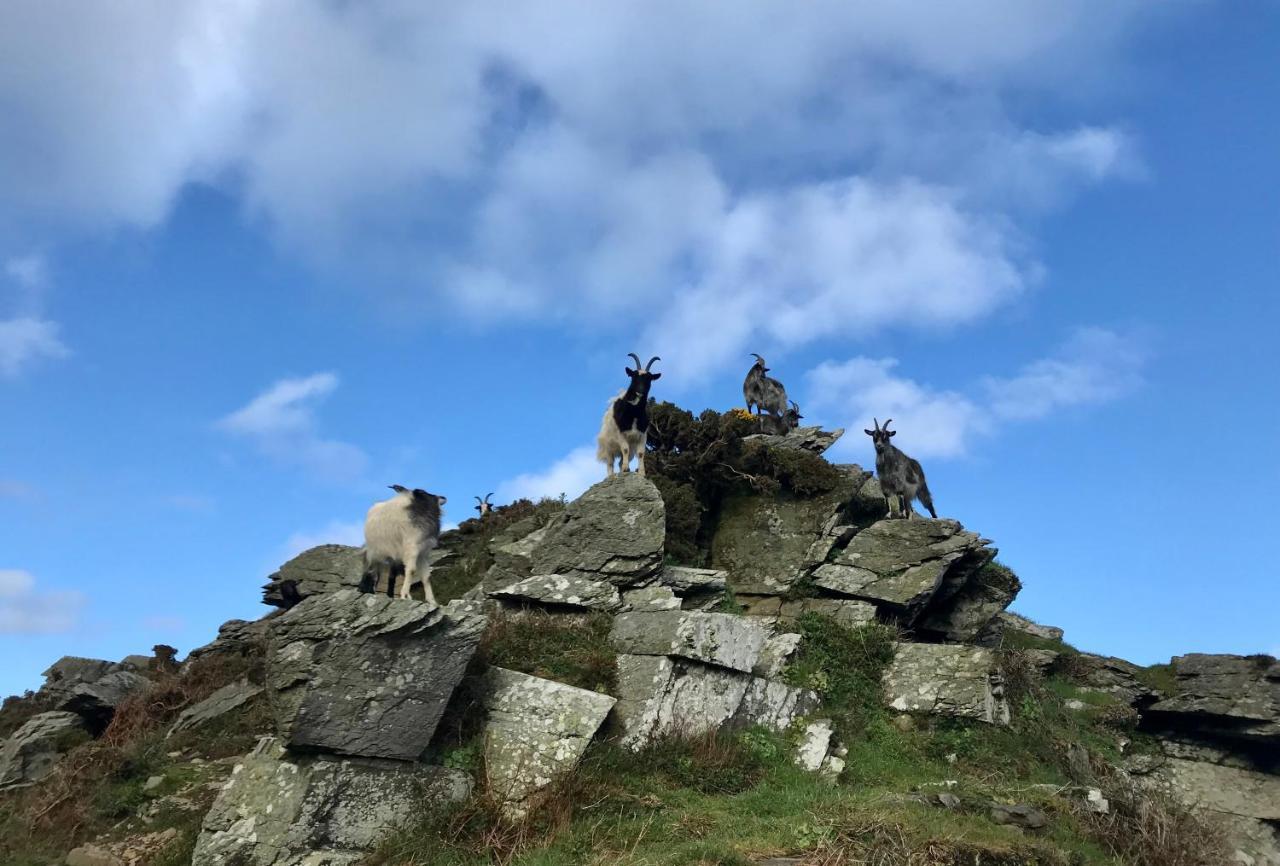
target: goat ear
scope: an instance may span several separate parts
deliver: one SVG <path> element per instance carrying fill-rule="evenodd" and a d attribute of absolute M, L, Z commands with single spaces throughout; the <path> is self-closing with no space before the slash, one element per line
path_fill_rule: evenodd
<path fill-rule="evenodd" d="M 636 375 L 636 371 L 628 367 L 624 369 L 625 374 L 629 377 L 633 377 Z"/>
<path fill-rule="evenodd" d="M 864 432 L 866 435 L 873 436 L 875 435 L 873 430 L 868 429 L 864 428 Z"/>
<path fill-rule="evenodd" d="M 894 436 L 895 436 L 897 431 L 885 431 L 890 438 Z"/>
<path fill-rule="evenodd" d="M 662 373 L 654 373 L 650 375 L 651 381 L 655 381 L 662 377 Z"/>

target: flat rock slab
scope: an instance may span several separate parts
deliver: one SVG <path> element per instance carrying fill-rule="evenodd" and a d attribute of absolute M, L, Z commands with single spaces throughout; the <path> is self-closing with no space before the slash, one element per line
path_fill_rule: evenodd
<path fill-rule="evenodd" d="M 633 749 L 639 749 L 666 735 L 692 736 L 718 729 L 732 718 L 740 706 L 750 684 L 751 676 L 735 671 L 664 656 L 620 655 L 617 660 L 619 692 L 616 714 L 623 730 L 622 744 Z"/>
<path fill-rule="evenodd" d="M 678 610 L 682 608 L 681 600 L 668 586 L 660 585 L 655 585 L 631 590 L 625 590 L 622 594 L 622 598 L 624 610 L 631 611 L 649 612 L 667 610 Z"/>
<path fill-rule="evenodd" d="M 942 586 L 949 570 L 958 562 L 966 573 L 975 570 L 993 557 L 995 552 L 984 550 L 987 542 L 952 520 L 898 519 L 878 521 L 855 535 L 841 553 L 814 571 L 814 583 L 829 592 L 871 601 L 912 617 L 920 612 Z"/>
<path fill-rule="evenodd" d="M 29 786 L 42 780 L 50 774 L 63 755 L 67 741 L 77 733 L 85 731 L 84 721 L 78 714 L 62 711 L 53 711 L 32 716 L 0 746 L 0 790 Z"/>
<path fill-rule="evenodd" d="M 183 710 L 168 732 L 167 737 L 183 731 L 201 726 L 238 708 L 263 693 L 263 688 L 246 681 L 232 683 L 217 690 L 203 700 Z"/>
<path fill-rule="evenodd" d="M 844 428 L 827 431 L 817 426 L 795 428 L 784 435 L 754 434 L 742 438 L 744 442 L 758 441 L 773 447 L 787 449 L 808 451 L 817 454 L 823 454 L 844 435 Z"/>
<path fill-rule="evenodd" d="M 591 740 L 617 701 L 614 697 L 501 668 L 491 668 L 485 677 L 483 701 L 488 713 L 485 729 L 485 765 L 490 785 L 519 814 L 528 799 L 560 776 L 576 767 Z"/>
<path fill-rule="evenodd" d="M 416 760 L 428 744 L 451 695 L 476 648 L 487 619 L 473 614 L 447 619 L 435 604 L 345 590 L 311 597 L 270 622 L 267 662 L 267 690 L 278 733 L 290 747 L 369 757 Z"/>
<path fill-rule="evenodd" d="M 898 643 L 894 659 L 886 670 L 883 679 L 886 701 L 889 707 L 900 712 L 919 712 L 975 719 L 990 723 L 1007 724 L 1010 718 L 993 653 L 985 648 L 956 645 Z"/>
<path fill-rule="evenodd" d="M 1064 636 L 1064 630 L 1057 627 L 1040 624 L 1022 615 L 1007 610 L 998 615 L 998 619 L 1001 625 L 1005 630 L 1018 632 L 1048 641 L 1061 641 Z"/>
<path fill-rule="evenodd" d="M 423 807 L 460 801 L 470 793 L 470 780 L 463 772 L 419 764 L 357 759 L 339 760 L 288 756 L 279 740 L 266 737 L 251 754 L 239 761 L 204 820 L 192 859 L 192 866 L 326 866 L 359 863 L 386 835 L 420 815 Z"/>
<path fill-rule="evenodd" d="M 632 586 L 650 582 L 661 573 L 665 538 L 665 507 L 657 488 L 645 478 L 633 473 L 616 475 L 591 487 L 551 522 L 530 556 L 532 574 L 560 574 L 613 583 L 617 586 Z"/>
<path fill-rule="evenodd" d="M 75 687 L 58 708 L 80 715 L 93 733 L 99 733 L 106 728 L 119 705 L 136 692 L 150 688 L 152 684 L 149 679 L 131 671 L 116 670 L 91 683 L 83 683 Z"/>
<path fill-rule="evenodd" d="M 1280 776 L 1196 761 L 1177 759 L 1166 759 L 1152 776 L 1178 799 L 1190 806 L 1257 820 L 1280 821 Z"/>
<path fill-rule="evenodd" d="M 1245 657 L 1230 655 L 1191 654 L 1173 658 L 1172 665 L 1177 680 L 1178 694 L 1164 698 L 1149 708 L 1152 719 L 1168 725 L 1195 728 L 1232 738 L 1258 741 L 1280 741 L 1280 662 L 1268 656 Z"/>
<path fill-rule="evenodd" d="M 281 593 L 281 584 L 287 580 L 295 581 L 300 595 L 305 598 L 338 591 L 345 588 L 355 588 L 360 584 L 364 571 L 363 548 L 336 544 L 325 544 L 306 550 L 284 564 L 268 578 L 268 582 L 263 588 L 263 604 L 282 607 L 284 603 Z"/>
<path fill-rule="evenodd" d="M 710 569 L 679 566 L 667 566 L 662 570 L 661 583 L 681 595 L 692 593 L 706 593 L 724 590 L 727 585 L 728 573 L 718 569 Z"/>
<path fill-rule="evenodd" d="M 492 590 L 488 594 L 493 597 L 510 601 L 530 602 L 546 605 L 605 611 L 613 611 L 619 609 L 622 603 L 618 589 L 608 582 L 567 575 L 552 574 L 548 575 L 534 575 L 512 584 Z"/>
<path fill-rule="evenodd" d="M 748 618 L 729 614 L 689 611 L 627 612 L 616 617 L 610 635 L 610 642 L 618 652 L 635 655 L 678 656 L 744 672 L 753 670 L 770 631 Z"/>
<path fill-rule="evenodd" d="M 816 772 L 820 770 L 828 754 L 834 730 L 830 719 L 815 719 L 806 725 L 801 739 L 796 748 L 794 759 L 797 765 L 811 772 Z"/>
<path fill-rule="evenodd" d="M 787 730 L 795 721 L 816 711 L 821 703 L 821 697 L 815 692 L 787 684 L 776 680 L 753 676 L 749 681 L 741 702 L 729 721 L 730 726 L 743 727 L 757 725 L 779 732 Z"/>

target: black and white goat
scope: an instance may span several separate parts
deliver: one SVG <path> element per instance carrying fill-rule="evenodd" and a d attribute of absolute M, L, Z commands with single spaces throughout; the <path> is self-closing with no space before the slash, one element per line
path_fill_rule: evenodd
<path fill-rule="evenodd" d="M 399 485 L 390 485 L 397 495 L 389 499 L 376 503 L 369 509 L 365 524 L 364 578 L 360 587 L 366 591 L 375 591 L 385 575 L 388 595 L 395 595 L 396 574 L 403 571 L 398 597 L 406 599 L 410 597 L 410 589 L 415 581 L 421 580 L 426 601 L 435 602 L 429 579 L 429 554 L 438 544 L 442 511 L 446 498 L 420 489 L 411 490 Z"/>
<path fill-rule="evenodd" d="M 476 496 L 477 505 L 473 508 L 478 512 L 478 516 L 482 519 L 493 512 L 494 506 L 489 500 L 493 493 L 491 492 L 483 498 Z"/>
<path fill-rule="evenodd" d="M 661 377 L 661 373 L 650 372 L 651 365 L 661 359 L 655 355 L 642 369 L 638 354 L 628 353 L 636 361 L 636 369 L 624 368 L 630 380 L 629 387 L 611 400 L 603 417 L 598 437 L 597 459 L 607 466 L 607 477 L 614 475 L 614 462 L 619 461 L 619 472 L 629 472 L 632 457 L 637 458 L 637 471 L 642 477 L 645 473 L 645 451 L 649 426 L 647 406 L 651 384 Z"/>
<path fill-rule="evenodd" d="M 911 501 L 917 498 L 926 507 L 933 518 L 937 516 L 921 465 L 914 459 L 908 456 L 889 441 L 897 432 L 888 429 L 891 419 L 887 420 L 882 428 L 873 417 L 874 430 L 863 430 L 866 434 L 872 437 L 876 453 L 876 473 L 883 493 L 888 503 L 889 517 L 913 518 L 916 513 Z M 898 506 L 895 513 L 895 499 Z"/>
<path fill-rule="evenodd" d="M 743 393 L 749 413 L 754 408 L 758 416 L 762 410 L 779 419 L 786 414 L 788 402 L 785 389 L 781 382 L 766 375 L 769 370 L 763 358 L 757 354 L 751 353 L 756 359 L 755 364 L 751 367 L 743 383 Z"/>

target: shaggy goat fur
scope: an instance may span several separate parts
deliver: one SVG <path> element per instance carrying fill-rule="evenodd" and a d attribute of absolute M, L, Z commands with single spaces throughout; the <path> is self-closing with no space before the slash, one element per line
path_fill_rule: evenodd
<path fill-rule="evenodd" d="M 757 360 L 748 372 L 743 385 L 743 392 L 748 411 L 754 409 L 759 416 L 761 409 L 778 419 L 783 418 L 787 411 L 788 400 L 785 389 L 781 382 L 765 375 L 769 370 L 761 356 L 752 353 Z"/>
<path fill-rule="evenodd" d="M 614 475 L 614 462 L 619 461 L 619 471 L 629 473 L 631 458 L 636 457 L 638 474 L 645 475 L 644 459 L 649 423 L 647 405 L 651 384 L 663 374 L 650 372 L 651 364 L 661 359 L 655 355 L 642 369 L 638 356 L 631 353 L 636 362 L 636 369 L 624 368 L 631 381 L 630 386 L 610 400 L 603 418 L 597 440 L 597 459 L 606 464 L 607 477 Z"/>
<path fill-rule="evenodd" d="M 911 501 L 917 498 L 926 507 L 933 518 L 937 516 L 921 465 L 914 459 L 909 457 L 889 441 L 897 432 L 887 429 L 892 419 L 887 420 L 882 428 L 873 417 L 874 430 L 863 430 L 866 434 L 872 437 L 876 452 L 876 474 L 888 504 L 889 517 L 914 517 L 916 513 Z M 898 506 L 895 510 L 895 499 Z"/>
<path fill-rule="evenodd" d="M 403 579 L 399 587 L 398 598 L 410 598 L 410 588 L 416 580 L 421 580 L 426 601 L 435 602 L 430 582 L 429 554 L 438 544 L 442 510 L 446 498 L 418 489 L 410 490 L 398 485 L 391 485 L 396 495 L 390 499 L 376 503 L 369 509 L 365 524 L 365 576 L 363 585 L 370 591 L 375 590 L 385 575 L 388 595 L 394 595 L 397 566 L 403 567 Z"/>

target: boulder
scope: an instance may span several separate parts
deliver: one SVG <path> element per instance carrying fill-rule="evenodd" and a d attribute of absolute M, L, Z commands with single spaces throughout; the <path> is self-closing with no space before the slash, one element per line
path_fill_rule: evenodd
<path fill-rule="evenodd" d="M 1174 658 L 1172 664 L 1178 687 L 1177 694 L 1165 697 L 1147 709 L 1144 720 L 1159 726 L 1194 730 L 1201 735 L 1249 744 L 1280 746 L 1280 662 L 1269 656 L 1250 656 L 1192 654 Z"/>
<path fill-rule="evenodd" d="M 263 693 L 263 688 L 246 681 L 239 681 L 220 688 L 203 700 L 183 710 L 165 736 L 170 737 L 177 733 L 201 726 L 236 709 Z"/>
<path fill-rule="evenodd" d="M 124 862 L 109 850 L 100 846 L 92 844 L 86 844 L 73 849 L 68 853 L 64 861 L 65 866 L 125 866 Z"/>
<path fill-rule="evenodd" d="M 987 627 L 1014 599 L 1023 587 L 1019 578 L 1010 570 L 990 561 L 996 552 L 992 549 L 974 553 L 958 562 L 946 571 L 942 583 L 915 625 L 916 632 L 929 633 L 948 641 L 974 642 Z M 975 567 L 984 557 L 988 560 Z"/>
<path fill-rule="evenodd" d="M 1059 664 L 1068 666 L 1069 674 L 1074 681 L 1095 691 L 1113 695 L 1125 703 L 1143 708 L 1159 698 L 1158 693 L 1139 679 L 1141 667 L 1122 659 L 1086 653 L 1077 653 L 1059 658 Z"/>
<path fill-rule="evenodd" d="M 610 696 L 502 668 L 490 668 L 484 680 L 484 705 L 488 712 L 485 728 L 485 766 L 490 784 L 513 814 L 520 814 L 530 797 L 560 776 L 576 767 L 592 738 L 616 702 Z"/>
<path fill-rule="evenodd" d="M 290 747 L 358 756 L 415 760 L 427 746 L 450 697 L 475 650 L 487 620 L 474 614 L 447 619 L 435 604 L 345 590 L 313 596 L 271 621 L 267 660 L 267 690 L 278 733 Z"/>
<path fill-rule="evenodd" d="M 117 670 L 89 683 L 83 683 L 75 687 L 67 698 L 57 707 L 80 716 L 95 735 L 106 729 L 119 705 L 137 691 L 151 687 L 151 681 L 138 674 L 124 670 Z"/>
<path fill-rule="evenodd" d="M 681 609 L 681 600 L 675 594 L 670 587 L 662 585 L 656 585 L 630 590 L 625 590 L 622 594 L 623 608 L 628 611 L 646 611 L 675 610 Z"/>
<path fill-rule="evenodd" d="M 1226 814 L 1262 821 L 1280 822 L 1280 776 L 1201 762 L 1171 758 L 1163 761 L 1152 775 L 1152 779 L 1187 805 Z"/>
<path fill-rule="evenodd" d="M 278 615 L 280 611 L 273 611 L 263 618 L 253 621 L 249 621 L 237 619 L 229 620 L 219 627 L 218 634 L 214 641 L 190 651 L 184 664 L 203 657 L 221 655 L 248 655 L 260 652 L 265 646 L 270 619 Z"/>
<path fill-rule="evenodd" d="M 532 552 L 531 563 L 532 573 L 565 575 L 612 583 L 617 586 L 634 586 L 650 582 L 661 573 L 665 536 L 665 505 L 655 486 L 637 473 L 617 474 L 591 487 L 549 523 L 543 536 Z"/>
<path fill-rule="evenodd" d="M 485 591 L 518 582 L 533 574 L 532 555 L 546 534 L 546 528 L 533 516 L 515 524 L 498 533 L 489 543 L 489 551 L 494 560 L 481 584 Z"/>
<path fill-rule="evenodd" d="M 389 832 L 419 816 L 424 807 L 460 801 L 470 793 L 470 780 L 464 773 L 435 766 L 363 759 L 334 760 L 325 758 L 287 756 L 282 744 L 274 738 L 264 738 L 253 752 L 238 762 L 205 818 L 191 861 L 193 866 L 343 866 L 360 862 Z"/>
<path fill-rule="evenodd" d="M 797 720 L 816 711 L 822 702 L 820 696 L 815 692 L 763 677 L 753 676 L 749 680 L 741 702 L 726 724 L 733 727 L 761 726 L 777 732 L 785 731 Z"/>
<path fill-rule="evenodd" d="M 740 593 L 767 595 L 784 595 L 795 582 L 823 560 L 836 539 L 828 533 L 836 526 L 848 522 L 841 519 L 842 512 L 856 499 L 869 474 L 855 466 L 844 467 L 842 482 L 833 491 L 813 497 L 802 497 L 784 492 L 777 495 L 751 495 L 734 497 L 725 502 L 711 546 L 711 563 L 715 568 L 727 571 L 734 590 Z"/>
<path fill-rule="evenodd" d="M 899 643 L 893 660 L 884 673 L 883 683 L 888 706 L 900 712 L 919 712 L 975 719 L 989 723 L 1008 724 L 1010 717 L 994 654 L 989 649 L 956 645 Z"/>
<path fill-rule="evenodd" d="M 550 574 L 531 576 L 515 583 L 488 591 L 489 596 L 508 601 L 534 603 L 551 606 L 608 611 L 615 611 L 623 605 L 617 588 L 608 582 L 593 580 L 578 576 Z"/>
<path fill-rule="evenodd" d="M 842 427 L 832 431 L 826 431 L 817 426 L 795 428 L 784 435 L 756 434 L 743 437 L 744 442 L 760 442 L 771 447 L 807 451 L 817 454 L 823 454 L 841 438 L 845 432 Z"/>
<path fill-rule="evenodd" d="M 1027 804 L 1007 804 L 993 803 L 990 808 L 989 816 L 994 823 L 1013 826 L 1033 831 L 1045 828 L 1049 824 L 1048 816 L 1041 810 Z"/>
<path fill-rule="evenodd" d="M 300 595 L 304 598 L 330 593 L 346 588 L 357 588 L 364 574 L 363 548 L 334 544 L 326 544 L 306 550 L 287 562 L 268 578 L 268 582 L 263 588 L 263 604 L 283 607 L 285 603 L 280 588 L 283 581 L 290 580 L 295 582 Z"/>
<path fill-rule="evenodd" d="M 678 595 L 705 593 L 721 591 L 727 587 L 727 572 L 722 570 L 676 566 L 666 566 L 662 572 L 660 580 L 663 585 L 669 587 Z"/>
<path fill-rule="evenodd" d="M 1004 630 L 1020 632 L 1033 637 L 1049 641 L 1061 641 L 1064 636 L 1064 630 L 1053 626 L 1041 625 L 1022 615 L 1006 610 L 999 614 L 997 618 Z"/>
<path fill-rule="evenodd" d="M 808 723 L 803 732 L 801 740 L 797 747 L 794 759 L 797 765 L 812 772 L 816 772 L 820 770 L 828 754 L 834 730 L 830 719 L 817 719 Z"/>
<path fill-rule="evenodd" d="M 119 669 L 118 665 L 110 661 L 70 656 L 64 656 L 43 672 L 45 680 L 39 692 L 40 696 L 52 704 L 60 703 L 69 697 L 78 686 L 95 682 L 109 673 Z"/>
<path fill-rule="evenodd" d="M 971 576 L 994 557 L 995 551 L 987 548 L 988 542 L 952 520 L 899 519 L 879 521 L 856 534 L 844 549 L 814 572 L 814 584 L 829 592 L 873 602 L 912 624 L 938 592 L 945 587 L 948 597 L 958 597 Z M 943 616 L 939 609 L 934 615 Z"/>
<path fill-rule="evenodd" d="M 615 618 L 609 641 L 619 653 L 636 655 L 677 656 L 749 673 L 755 665 L 769 633 L 767 629 L 748 618 L 729 614 L 671 610 L 667 611 L 624 613 Z"/>
<path fill-rule="evenodd" d="M 665 735 L 695 735 L 718 729 L 732 718 L 741 705 L 752 678 L 739 672 L 677 658 L 643 655 L 619 655 L 617 661 L 619 698 L 615 711 L 623 733 L 622 744 L 636 750 Z"/>
<path fill-rule="evenodd" d="M 37 783 L 50 774 L 65 752 L 68 744 L 78 732 L 85 732 L 84 722 L 78 714 L 53 710 L 33 716 L 14 732 L 0 747 L 0 790 L 23 787 Z"/>

